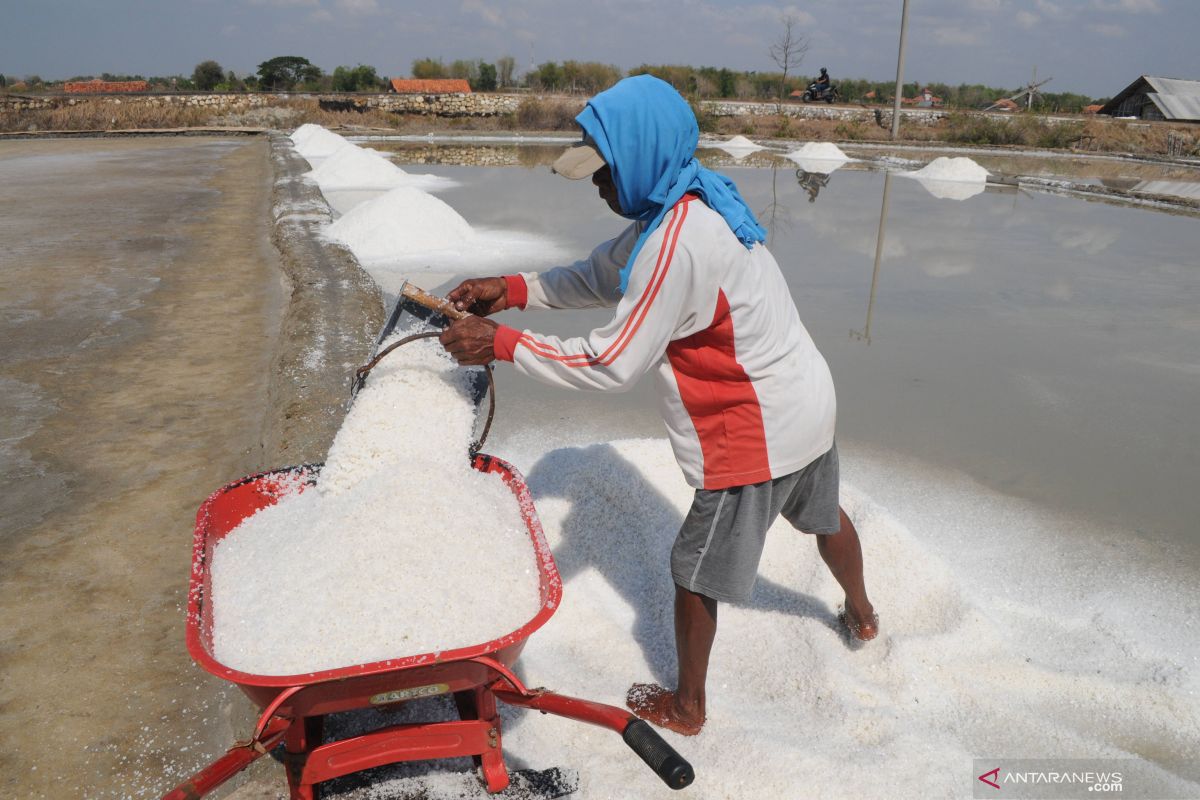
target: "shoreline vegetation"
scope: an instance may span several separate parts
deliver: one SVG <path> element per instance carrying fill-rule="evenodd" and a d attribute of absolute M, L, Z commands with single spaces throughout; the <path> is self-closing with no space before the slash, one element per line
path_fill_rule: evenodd
<path fill-rule="evenodd" d="M 152 102 L 156 95 L 111 96 L 64 96 L 0 94 L 0 134 L 9 137 L 61 133 L 172 130 L 219 128 L 227 132 L 294 128 L 309 122 L 350 133 L 417 134 L 575 132 L 574 118 L 587 99 L 579 95 L 522 95 L 515 112 L 485 116 L 448 116 L 396 112 L 373 108 L 330 110 L 328 101 L 313 95 L 249 95 L 263 100 L 254 106 Z M 1194 124 L 1115 119 L 1082 114 L 1041 114 L 1034 112 L 937 111 L 937 119 L 909 120 L 907 108 L 898 143 L 939 145 L 1032 148 L 1077 153 L 1098 153 L 1177 158 L 1200 158 L 1200 129 Z M 703 133 L 720 136 L 855 143 L 889 143 L 891 107 L 860 104 L 753 104 L 745 114 L 720 114 L 730 101 L 692 101 Z M 229 98 L 245 98 L 247 94 L 230 93 Z"/>

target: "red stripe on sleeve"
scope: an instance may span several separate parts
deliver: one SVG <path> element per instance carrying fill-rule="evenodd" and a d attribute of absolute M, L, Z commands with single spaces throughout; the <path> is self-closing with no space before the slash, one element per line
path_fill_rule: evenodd
<path fill-rule="evenodd" d="M 681 201 L 674 216 L 668 223 L 663 245 L 660 249 L 654 273 L 649 284 L 639 299 L 621 331 L 605 351 L 596 357 L 585 353 L 562 355 L 549 343 L 539 341 L 527 334 L 523 335 L 519 343 L 524 345 L 539 356 L 559 361 L 571 367 L 607 366 L 613 362 L 624 350 L 642 324 L 664 281 L 673 257 L 683 222 L 687 215 L 687 205 Z"/>

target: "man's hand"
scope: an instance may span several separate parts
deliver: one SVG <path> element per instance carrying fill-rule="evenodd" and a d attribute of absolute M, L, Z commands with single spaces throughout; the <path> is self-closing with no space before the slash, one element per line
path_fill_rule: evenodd
<path fill-rule="evenodd" d="M 480 316 L 486 316 L 507 309 L 507 282 L 501 277 L 467 279 L 448 294 L 447 298 L 459 310 L 464 310 Z"/>
<path fill-rule="evenodd" d="M 441 334 L 439 340 L 446 350 L 462 365 L 485 365 L 494 360 L 494 341 L 498 324 L 478 316 L 468 316 L 455 322 Z"/>

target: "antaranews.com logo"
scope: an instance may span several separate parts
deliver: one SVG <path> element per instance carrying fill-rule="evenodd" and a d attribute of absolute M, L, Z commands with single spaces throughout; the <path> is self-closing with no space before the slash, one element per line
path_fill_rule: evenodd
<path fill-rule="evenodd" d="M 981 800 L 1093 800 L 1099 797 L 1117 797 L 1134 799 L 1187 797 L 1187 780 L 1175 781 L 1182 773 L 1135 759 L 1000 759 L 975 759 L 973 763 L 972 797 Z"/>

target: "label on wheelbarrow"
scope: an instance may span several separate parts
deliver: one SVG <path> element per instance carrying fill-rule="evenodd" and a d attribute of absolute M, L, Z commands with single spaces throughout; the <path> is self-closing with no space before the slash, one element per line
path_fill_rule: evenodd
<path fill-rule="evenodd" d="M 435 684 L 396 690 L 382 693 L 371 696 L 369 700 L 370 704 L 386 704 L 419 698 L 444 694 L 450 691 L 449 685 L 444 683 Z"/>

